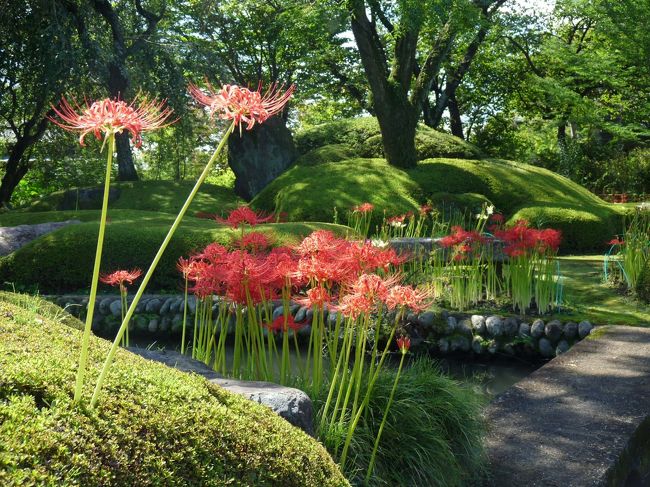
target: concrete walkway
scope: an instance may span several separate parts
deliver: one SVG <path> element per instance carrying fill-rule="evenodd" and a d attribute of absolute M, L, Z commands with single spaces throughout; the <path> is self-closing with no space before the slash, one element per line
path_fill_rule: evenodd
<path fill-rule="evenodd" d="M 589 337 L 573 347 L 569 352 L 556 358 L 496 398 L 487 409 L 487 418 L 490 430 L 487 441 L 487 449 L 491 465 L 491 485 L 502 487 L 515 486 L 618 486 L 631 487 L 650 486 L 650 329 L 619 326 L 596 331 L 597 337 Z"/>

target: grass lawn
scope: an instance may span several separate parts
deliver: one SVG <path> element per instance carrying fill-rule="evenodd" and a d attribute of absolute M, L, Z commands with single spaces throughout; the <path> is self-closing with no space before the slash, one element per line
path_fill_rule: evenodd
<path fill-rule="evenodd" d="M 603 282 L 603 255 L 580 255 L 578 256 L 566 256 L 560 257 L 561 272 L 564 279 L 564 302 L 573 310 L 571 314 L 562 313 L 555 316 L 564 319 L 570 318 L 576 320 L 587 319 L 596 324 L 606 324 L 650 326 L 650 305 L 641 304 L 628 295 L 622 293 L 617 289 Z"/>

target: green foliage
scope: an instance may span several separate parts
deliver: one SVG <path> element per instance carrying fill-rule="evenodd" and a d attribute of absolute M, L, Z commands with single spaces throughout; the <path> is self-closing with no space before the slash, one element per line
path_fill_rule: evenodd
<path fill-rule="evenodd" d="M 482 396 L 471 388 L 461 385 L 441 372 L 437 365 L 427 358 L 419 358 L 403 369 L 386 425 L 383 431 L 371 485 L 404 486 L 422 485 L 451 486 L 468 485 L 481 475 L 484 467 L 483 438 L 485 427 L 481 417 Z M 395 368 L 384 368 L 378 378 L 371 397 L 367 412 L 358 428 L 357 440 L 352 445 L 349 458 L 354 460 L 349 469 L 354 482 L 354 473 L 363 478 L 395 377 Z"/>
<path fill-rule="evenodd" d="M 37 286 L 41 292 L 57 292 L 84 289 L 89 287 L 99 225 L 95 220 L 65 227 L 35 240 L 0 260 L 0 282 L 13 283 L 18 286 Z M 132 220 L 113 221 L 107 224 L 101 272 L 106 273 L 118 269 L 140 267 L 143 271 L 147 269 L 169 229 L 172 219 L 150 217 L 143 220 L 136 211 Z M 239 236 L 239 232 L 207 220 L 187 218 L 181 225 L 169 245 L 149 283 L 149 290 L 170 290 L 179 289 L 181 285 L 180 275 L 176 269 L 176 262 L 180 256 L 187 256 L 212 242 L 229 244 L 233 237 Z M 257 229 L 269 235 L 272 241 L 279 245 L 299 243 L 300 239 L 317 229 L 327 228 L 342 235 L 347 227 L 325 224 L 291 223 L 260 225 Z"/>
<path fill-rule="evenodd" d="M 326 146 L 336 146 L 337 150 L 332 155 L 337 158 L 342 150 L 341 146 L 347 146 L 351 155 L 346 158 L 357 156 L 370 158 L 377 157 L 383 157 L 383 148 L 379 125 L 376 119 L 372 117 L 355 118 L 340 120 L 304 129 L 296 133 L 295 138 L 296 146 L 300 154 L 305 155 L 316 149 Z M 472 159 L 480 157 L 480 151 L 470 144 L 456 137 L 435 130 L 423 125 L 419 125 L 417 130 L 415 143 L 418 160 L 435 157 L 456 157 Z M 317 153 L 324 162 L 330 162 L 322 156 L 327 156 L 329 152 L 323 154 Z"/>
<path fill-rule="evenodd" d="M 502 160 L 429 159 L 420 162 L 416 168 L 405 171 L 389 166 L 383 159 L 351 159 L 312 167 L 294 166 L 275 180 L 252 201 L 252 205 L 260 209 L 287 212 L 291 220 L 332 221 L 335 207 L 340 211 L 366 201 L 375 205 L 375 214 L 379 216 L 384 209 L 390 215 L 416 210 L 419 204 L 438 199 L 445 193 L 460 195 L 469 204 L 487 199 L 508 217 L 529 219 L 532 224 L 562 229 L 566 235 L 562 249 L 575 251 L 604 247 L 604 243 L 620 229 L 620 209 L 604 202 L 584 188 L 569 180 L 543 168 Z"/>
<path fill-rule="evenodd" d="M 46 316 L 13 304 L 13 299 L 0 298 L 0 435 L 0 483 L 7 486 L 44 485 L 120 486 L 127 485 L 219 485 L 342 486 L 348 484 L 323 447 L 303 432 L 277 416 L 269 409 L 212 385 L 199 376 L 184 373 L 143 359 L 123 350 L 118 351 L 98 409 L 91 409 L 71 403 L 80 332 Z M 88 376 L 84 393 L 88 397 L 111 343 L 91 336 Z"/>
<path fill-rule="evenodd" d="M 636 293 L 638 298 L 642 301 L 646 303 L 650 303 L 650 259 L 646 259 L 645 265 L 638 278 L 636 285 Z"/>
<path fill-rule="evenodd" d="M 360 156 L 346 144 L 329 144 L 312 149 L 299 157 L 296 161 L 296 165 L 311 166 L 331 162 L 336 162 Z"/>
<path fill-rule="evenodd" d="M 195 183 L 191 181 L 139 181 L 135 182 L 118 182 L 111 184 L 111 188 L 118 188 L 120 192 L 119 198 L 109 205 L 110 209 L 117 209 L 140 210 L 177 214 Z M 234 193 L 231 187 L 203 184 L 188 211 L 190 215 L 200 211 L 222 214 L 243 203 Z M 32 203 L 25 211 L 38 212 L 61 210 L 66 191 L 57 191 Z M 98 191 L 96 199 L 82 209 L 101 209 L 101 191 Z M 70 189 L 70 198 L 73 203 L 75 189 Z"/>
<path fill-rule="evenodd" d="M 562 242 L 561 249 L 568 251 L 584 252 L 591 251 L 601 251 L 605 249 L 607 241 L 622 228 L 623 216 L 615 206 L 593 206 L 585 207 L 574 205 L 559 203 L 555 205 L 549 204 L 542 206 L 531 206 L 523 208 L 512 215 L 509 224 L 521 219 L 529 221 L 533 227 L 553 228 L 562 231 Z"/>

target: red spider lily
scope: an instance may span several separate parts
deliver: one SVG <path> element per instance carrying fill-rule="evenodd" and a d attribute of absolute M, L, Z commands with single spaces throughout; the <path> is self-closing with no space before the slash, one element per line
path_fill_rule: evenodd
<path fill-rule="evenodd" d="M 440 239 L 439 243 L 441 246 L 446 248 L 459 245 L 465 245 L 465 246 L 477 243 L 482 243 L 484 240 L 482 236 L 476 231 L 467 231 L 459 226 L 453 226 L 451 234 Z"/>
<path fill-rule="evenodd" d="M 433 209 L 433 206 L 430 204 L 424 204 L 420 206 L 419 210 L 420 216 L 425 216 L 429 214 Z"/>
<path fill-rule="evenodd" d="M 343 239 L 337 238 L 331 231 L 323 230 L 318 230 L 313 232 L 308 236 L 304 238 L 302 242 L 296 248 L 297 251 L 301 256 L 312 255 L 320 253 L 327 253 L 338 254 L 341 250 L 349 245 L 349 242 Z"/>
<path fill-rule="evenodd" d="M 373 299 L 378 299 L 383 301 L 386 299 L 389 289 L 394 286 L 399 282 L 399 276 L 392 276 L 386 279 L 384 279 L 375 274 L 361 274 L 355 283 L 351 286 L 353 293 L 357 293 Z"/>
<path fill-rule="evenodd" d="M 409 350 L 411 345 L 411 341 L 409 337 L 406 337 L 402 336 L 398 338 L 397 338 L 396 342 L 398 347 L 402 354 L 406 354 Z"/>
<path fill-rule="evenodd" d="M 117 270 L 112 273 L 101 276 L 100 279 L 101 282 L 112 286 L 119 286 L 121 290 L 125 285 L 125 283 L 131 284 L 142 275 L 142 271 L 136 268 L 130 271 L 126 270 Z"/>
<path fill-rule="evenodd" d="M 255 91 L 235 85 L 225 84 L 218 92 L 206 79 L 207 94 L 194 84 L 190 83 L 188 89 L 193 98 L 199 103 L 207 107 L 211 117 L 218 112 L 220 118 L 234 121 L 235 125 L 241 126 L 243 121 L 247 124 L 246 129 L 251 130 L 256 123 L 262 123 L 272 116 L 282 112 L 293 93 L 295 88 L 293 84 L 282 94 L 283 87 L 273 83 L 263 94 L 261 82 Z"/>
<path fill-rule="evenodd" d="M 317 286 L 311 288 L 306 291 L 306 297 L 297 297 L 293 300 L 298 304 L 310 308 L 317 308 L 322 309 L 326 304 L 330 304 L 332 300 L 331 296 L 326 289 L 321 286 Z"/>
<path fill-rule="evenodd" d="M 505 216 L 499 213 L 494 213 L 489 217 L 489 221 L 492 223 L 496 225 L 502 225 L 505 221 Z"/>
<path fill-rule="evenodd" d="M 508 256 L 515 257 L 524 255 L 530 252 L 536 252 L 541 253 L 558 251 L 561 240 L 561 231 L 553 229 L 532 229 L 528 227 L 528 222 L 524 220 L 520 220 L 512 227 L 507 230 L 495 230 L 495 236 L 505 244 L 504 251 Z"/>
<path fill-rule="evenodd" d="M 366 241 L 360 244 L 354 243 L 349 243 L 345 251 L 339 253 L 340 259 L 346 263 L 346 266 L 353 270 L 356 275 L 365 272 L 372 272 L 380 269 L 386 271 L 392 266 L 398 266 L 405 261 L 405 257 L 399 257 L 393 248 L 382 249 L 373 245 L 371 241 Z"/>
<path fill-rule="evenodd" d="M 194 261 L 191 259 L 185 259 L 181 256 L 178 261 L 176 266 L 179 271 L 183 276 L 184 279 L 187 279 L 192 272 Z"/>
<path fill-rule="evenodd" d="M 361 293 L 350 293 L 352 294 L 347 294 L 340 299 L 339 309 L 344 315 L 356 319 L 362 315 L 368 315 L 377 309 L 377 301 L 371 297 Z"/>
<path fill-rule="evenodd" d="M 606 243 L 609 245 L 616 245 L 623 246 L 625 243 L 623 239 L 620 239 L 617 237 Z"/>
<path fill-rule="evenodd" d="M 372 212 L 374 209 L 374 205 L 370 203 L 366 202 L 356 206 L 352 209 L 353 212 L 366 213 Z"/>
<path fill-rule="evenodd" d="M 232 243 L 237 247 L 243 250 L 248 250 L 254 254 L 259 253 L 271 247 L 271 243 L 268 237 L 264 234 L 260 232 L 250 232 L 239 238 L 235 238 Z"/>
<path fill-rule="evenodd" d="M 391 217 L 386 220 L 389 225 L 399 227 L 404 225 L 404 221 L 405 221 L 407 217 L 407 214 L 402 215 L 399 215 Z"/>
<path fill-rule="evenodd" d="M 289 329 L 297 331 L 306 326 L 306 323 L 297 323 L 292 315 L 288 315 L 286 325 L 285 324 L 285 319 L 283 315 L 281 315 L 274 319 L 272 323 L 263 323 L 264 328 L 265 327 L 274 333 L 277 333 L 281 331 L 286 331 Z"/>
<path fill-rule="evenodd" d="M 413 287 L 397 285 L 390 288 L 387 293 L 385 300 L 386 305 L 390 309 L 407 308 L 413 311 L 418 312 L 423 310 L 429 305 L 428 300 L 431 298 L 430 293 L 416 290 Z"/>
<path fill-rule="evenodd" d="M 228 217 L 225 219 L 218 217 L 215 219 L 220 223 L 228 225 L 232 228 L 237 229 L 241 224 L 246 224 L 253 226 L 273 220 L 274 216 L 273 214 L 267 215 L 263 215 L 262 213 L 258 213 L 246 206 L 241 206 L 231 211 Z"/>
<path fill-rule="evenodd" d="M 164 123 L 172 115 L 172 109 L 165 106 L 166 101 L 149 100 L 136 98 L 129 104 L 119 99 L 106 99 L 81 106 L 72 97 L 72 104 L 63 96 L 59 108 L 52 106 L 54 111 L 61 121 L 52 117 L 48 118 L 58 126 L 69 131 L 80 131 L 79 144 L 84 147 L 84 139 L 87 134 L 92 132 L 98 140 L 111 134 L 120 133 L 124 130 L 130 131 L 135 147 L 140 147 L 142 142 L 141 133 L 166 126 L 174 122 Z"/>

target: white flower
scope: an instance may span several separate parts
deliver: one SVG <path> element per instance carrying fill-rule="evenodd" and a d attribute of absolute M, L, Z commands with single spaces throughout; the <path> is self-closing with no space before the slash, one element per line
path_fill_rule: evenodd
<path fill-rule="evenodd" d="M 395 228 L 403 228 L 407 225 L 406 224 L 402 222 L 394 221 L 395 222 L 390 222 L 390 225 Z"/>
<path fill-rule="evenodd" d="M 389 242 L 379 239 L 372 239 L 371 242 L 374 247 L 381 248 L 386 248 L 389 244 Z"/>
<path fill-rule="evenodd" d="M 488 215 L 492 215 L 494 213 L 494 209 L 495 209 L 494 205 L 489 205 L 486 209 L 487 216 Z"/>

